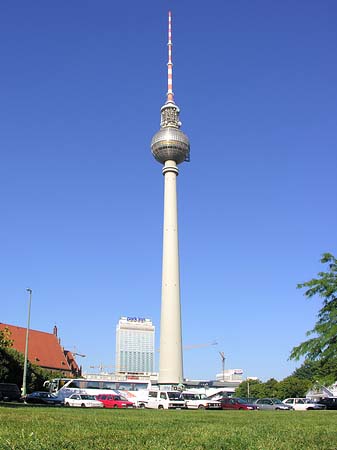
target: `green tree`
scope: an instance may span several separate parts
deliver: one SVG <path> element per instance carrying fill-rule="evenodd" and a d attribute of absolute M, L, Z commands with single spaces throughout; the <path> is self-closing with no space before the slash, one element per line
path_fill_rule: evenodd
<path fill-rule="evenodd" d="M 321 368 L 331 367 L 326 371 L 322 371 L 318 375 L 321 381 L 327 383 L 333 383 L 337 378 L 337 260 L 331 253 L 324 253 L 321 259 L 321 264 L 327 264 L 327 270 L 324 272 L 319 272 L 317 277 L 309 281 L 298 284 L 298 289 L 306 288 L 304 294 L 308 299 L 319 295 L 323 300 L 323 304 L 318 314 L 318 319 L 313 329 L 308 331 L 306 335 L 312 337 L 293 348 L 289 357 L 296 360 L 304 356 L 307 360 L 321 363 Z"/>
<path fill-rule="evenodd" d="M 282 400 L 286 398 L 297 397 L 305 397 L 307 392 L 312 385 L 312 381 L 305 379 L 301 379 L 293 376 L 289 376 L 279 382 L 277 388 L 277 397 Z"/>
<path fill-rule="evenodd" d="M 23 379 L 24 355 L 13 348 L 0 348 L 0 382 L 14 383 L 21 387 Z M 27 369 L 27 391 L 30 392 L 44 389 L 43 385 L 46 380 L 62 376 L 60 372 L 53 372 L 32 364 L 28 360 Z"/>
<path fill-rule="evenodd" d="M 247 397 L 249 392 L 249 397 L 255 398 L 268 397 L 277 397 L 277 388 L 279 383 L 276 379 L 272 378 L 265 382 L 261 382 L 260 380 L 245 380 L 237 387 L 235 391 L 235 395 L 239 397 Z M 249 388 L 247 387 L 249 383 Z"/>
<path fill-rule="evenodd" d="M 235 396 L 238 397 L 249 397 L 260 397 L 257 394 L 259 387 L 262 383 L 260 380 L 252 380 L 246 381 L 246 380 L 242 382 L 241 382 L 239 386 L 236 388 L 235 392 Z M 248 386 L 248 382 L 249 384 L 249 389 Z"/>
<path fill-rule="evenodd" d="M 293 372 L 292 375 L 293 376 L 299 379 L 307 380 L 311 380 L 312 381 L 316 379 L 317 365 L 318 362 L 316 361 L 305 360 L 302 365 Z"/>
<path fill-rule="evenodd" d="M 7 326 L 4 329 L 0 330 L 0 348 L 5 348 L 12 347 L 13 343 L 13 340 L 10 339 L 11 333 Z"/>
<path fill-rule="evenodd" d="M 278 397 L 278 389 L 279 383 L 276 379 L 272 378 L 263 383 L 263 397 L 269 397 L 273 398 Z"/>

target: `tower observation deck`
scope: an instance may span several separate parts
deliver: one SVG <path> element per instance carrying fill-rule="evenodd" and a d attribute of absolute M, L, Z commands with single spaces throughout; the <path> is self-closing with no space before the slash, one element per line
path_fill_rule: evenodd
<path fill-rule="evenodd" d="M 164 165 L 162 172 L 164 176 L 164 213 L 163 236 L 162 281 L 160 338 L 159 375 L 159 384 L 179 384 L 183 382 L 182 335 L 181 316 L 179 260 L 178 227 L 177 198 L 176 180 L 178 173 L 178 164 L 189 160 L 190 150 L 189 138 L 180 130 L 181 123 L 179 119 L 180 110 L 174 101 L 173 87 L 172 40 L 172 19 L 171 12 L 168 12 L 168 84 L 167 99 L 161 110 L 161 117 L 160 130 L 152 137 L 151 148 L 152 154 L 157 161 Z"/>
<path fill-rule="evenodd" d="M 163 164 L 167 161 L 170 160 L 174 161 L 179 164 L 185 161 L 189 161 L 190 149 L 189 139 L 180 129 L 181 123 L 179 119 L 180 108 L 174 103 L 174 94 L 172 89 L 173 85 L 172 41 L 171 11 L 169 12 L 168 41 L 168 61 L 167 65 L 168 69 L 168 83 L 167 100 L 161 109 L 161 117 L 160 130 L 153 136 L 151 144 L 151 150 L 153 155 L 157 161 Z"/>

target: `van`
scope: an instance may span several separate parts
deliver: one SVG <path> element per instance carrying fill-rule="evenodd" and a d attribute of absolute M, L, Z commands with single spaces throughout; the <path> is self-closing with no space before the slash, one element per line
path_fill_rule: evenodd
<path fill-rule="evenodd" d="M 0 401 L 17 401 L 21 398 L 21 394 L 19 389 L 17 385 L 16 384 L 8 383 L 0 383 Z"/>
<path fill-rule="evenodd" d="M 180 391 L 162 391 L 148 391 L 148 400 L 145 406 L 152 409 L 180 409 L 185 408 L 185 401 Z"/>

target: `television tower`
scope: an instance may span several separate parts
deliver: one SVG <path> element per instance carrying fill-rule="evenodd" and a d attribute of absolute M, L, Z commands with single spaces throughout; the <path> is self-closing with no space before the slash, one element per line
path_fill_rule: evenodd
<path fill-rule="evenodd" d="M 161 110 L 161 117 L 160 130 L 153 136 L 151 144 L 151 151 L 156 160 L 164 165 L 162 172 L 164 176 L 164 212 L 163 235 L 162 284 L 161 313 L 160 339 L 159 384 L 178 384 L 183 382 L 182 334 L 181 327 L 181 314 L 180 291 L 178 231 L 176 178 L 178 174 L 178 164 L 189 160 L 190 148 L 188 137 L 180 129 L 181 123 L 179 119 L 180 108 L 174 102 L 172 67 L 172 18 L 170 10 L 168 16 L 168 84 L 167 99 Z"/>

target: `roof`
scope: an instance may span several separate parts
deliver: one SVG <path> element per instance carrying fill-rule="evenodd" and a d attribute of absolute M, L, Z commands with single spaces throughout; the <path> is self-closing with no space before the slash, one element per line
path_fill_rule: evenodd
<path fill-rule="evenodd" d="M 29 329 L 28 352 L 28 360 L 33 364 L 52 370 L 60 370 L 70 372 L 73 368 L 69 365 L 63 349 L 57 336 L 57 330 L 54 326 L 54 333 L 50 333 Z M 9 338 L 13 340 L 13 348 L 24 354 L 25 352 L 26 332 L 26 328 L 0 323 L 0 329 L 8 328 L 11 334 Z"/>

